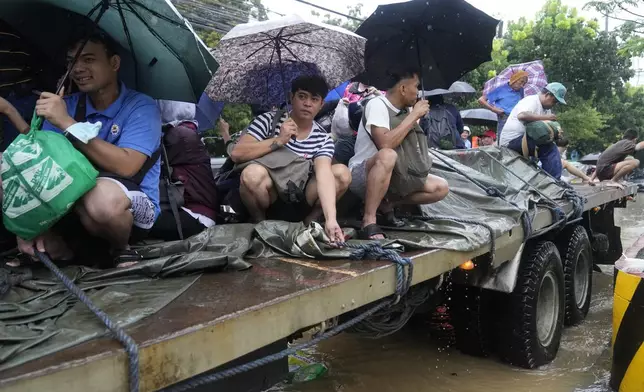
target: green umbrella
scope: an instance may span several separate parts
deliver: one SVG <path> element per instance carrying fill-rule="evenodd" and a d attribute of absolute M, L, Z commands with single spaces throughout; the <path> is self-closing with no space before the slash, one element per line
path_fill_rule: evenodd
<path fill-rule="evenodd" d="M 196 35 L 190 25 L 168 0 L 0 0 L 0 17 L 15 28 L 27 39 L 54 58 L 63 59 L 66 46 L 78 26 L 97 23 L 99 28 L 112 37 L 123 48 L 121 78 L 127 85 L 155 98 L 189 102 L 197 102 L 217 67 L 217 63 L 201 40 Z"/>

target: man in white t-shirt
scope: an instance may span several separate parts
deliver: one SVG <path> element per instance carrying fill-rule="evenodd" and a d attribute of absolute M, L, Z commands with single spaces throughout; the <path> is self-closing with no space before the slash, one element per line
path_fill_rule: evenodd
<path fill-rule="evenodd" d="M 352 176 L 351 191 L 365 200 L 365 207 L 360 238 L 365 239 L 383 239 L 384 235 L 377 223 L 377 212 L 379 208 L 387 225 L 396 223 L 393 214 L 394 204 L 384 200 L 397 158 L 396 148 L 401 144 L 407 135 L 417 124 L 418 120 L 429 112 L 429 104 L 425 99 L 417 102 L 419 78 L 416 70 L 408 70 L 392 76 L 391 86 L 386 95 L 377 97 L 369 101 L 365 108 L 365 121 L 360 123 L 355 146 L 355 154 L 348 163 Z M 444 179 L 429 174 L 424 189 L 408 195 L 402 200 L 396 201 L 396 204 L 429 204 L 443 199 L 448 194 L 448 184 Z M 413 105 L 411 112 L 395 129 L 390 129 L 390 112 L 399 114 Z"/>
<path fill-rule="evenodd" d="M 523 138 L 526 132 L 526 124 L 537 121 L 556 121 L 557 116 L 551 113 L 551 109 L 558 103 L 566 105 L 565 97 L 567 90 L 561 83 L 554 82 L 547 85 L 541 93 L 523 98 L 513 109 L 503 129 L 499 143 L 501 147 L 507 147 L 519 153 L 523 153 L 522 144 Z M 561 176 L 562 168 L 561 159 L 555 141 L 550 143 L 539 145 L 537 150 L 539 159 L 544 170 L 556 178 Z M 537 146 L 531 138 L 527 137 L 528 147 L 531 156 Z"/>
<path fill-rule="evenodd" d="M 310 177 L 305 190 L 306 202 L 313 211 L 304 219 L 306 223 L 316 218 L 321 211 L 325 218 L 325 231 L 332 242 L 344 242 L 344 236 L 336 218 L 336 199 L 342 196 L 348 188 L 351 179 L 349 171 L 345 165 L 332 165 L 332 158 L 334 154 L 334 143 L 330 136 L 313 120 L 321 109 L 328 91 L 327 83 L 320 76 L 301 76 L 293 81 L 291 89 L 292 110 L 289 117 L 288 112 L 275 122 L 276 129 L 272 131 L 271 126 L 274 122 L 275 112 L 267 112 L 255 118 L 244 135 L 239 140 L 229 155 L 234 163 L 249 162 L 284 148 L 302 157 L 313 161 L 314 175 Z M 278 198 L 277 191 L 267 169 L 262 165 L 254 163 L 243 169 L 241 176 L 240 196 L 254 221 L 258 222 L 266 219 L 266 211 Z"/>

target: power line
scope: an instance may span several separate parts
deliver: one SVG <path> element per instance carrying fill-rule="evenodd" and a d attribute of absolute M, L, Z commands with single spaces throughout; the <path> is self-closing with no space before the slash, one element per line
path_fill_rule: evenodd
<path fill-rule="evenodd" d="M 344 17 L 348 19 L 351 19 L 357 21 L 362 22 L 365 20 L 349 15 L 336 11 L 320 6 L 317 5 L 304 0 L 294 0 L 299 2 L 310 6 L 316 8 Z"/>

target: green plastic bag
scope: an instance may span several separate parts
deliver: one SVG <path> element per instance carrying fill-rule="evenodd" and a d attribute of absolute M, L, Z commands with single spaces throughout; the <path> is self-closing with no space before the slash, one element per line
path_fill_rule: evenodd
<path fill-rule="evenodd" d="M 65 136 L 55 132 L 39 131 L 43 120 L 34 114 L 31 123 L 31 130 L 25 135 L 19 135 L 8 147 L 2 157 L 1 173 L 3 196 L 3 221 L 6 228 L 24 240 L 30 240 L 45 232 L 64 216 L 82 196 L 96 185 L 97 171 L 84 155 L 75 149 Z"/>
<path fill-rule="evenodd" d="M 526 124 L 526 132 L 529 137 L 534 140 L 537 145 L 545 144 L 553 141 L 557 139 L 561 129 L 560 123 L 553 121 L 536 121 Z"/>

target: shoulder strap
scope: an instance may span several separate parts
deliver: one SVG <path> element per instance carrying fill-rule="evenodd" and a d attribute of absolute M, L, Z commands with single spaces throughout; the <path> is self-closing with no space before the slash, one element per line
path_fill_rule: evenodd
<path fill-rule="evenodd" d="M 86 120 L 86 110 L 87 112 L 86 104 L 87 96 L 85 93 L 81 93 L 79 96 L 74 116 L 74 120 L 77 122 L 85 122 Z"/>
<path fill-rule="evenodd" d="M 180 217 L 179 213 L 179 209 L 178 202 L 174 196 L 174 194 L 171 189 L 174 185 L 171 180 L 172 170 L 168 158 L 167 151 L 162 140 L 159 150 L 157 151 L 161 151 L 163 164 L 161 170 L 161 179 L 165 184 L 165 189 L 167 196 L 175 222 L 177 230 L 180 240 L 184 239 L 183 231 Z"/>
<path fill-rule="evenodd" d="M 140 184 L 143 180 L 148 171 L 154 166 L 159 159 L 161 155 L 163 150 L 164 150 L 163 141 L 161 141 L 161 145 L 152 155 L 152 156 L 147 159 L 144 164 L 139 171 L 130 179 L 137 184 Z"/>

